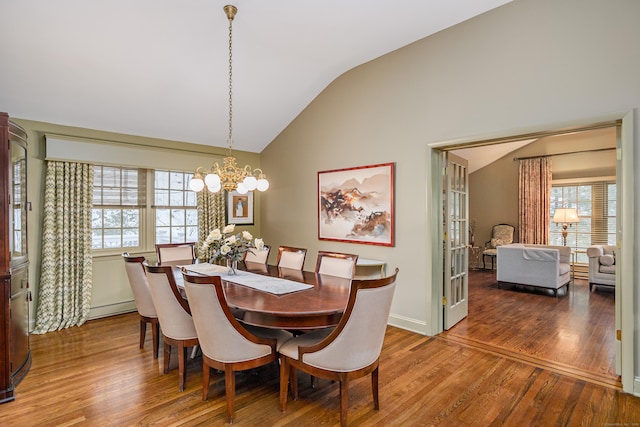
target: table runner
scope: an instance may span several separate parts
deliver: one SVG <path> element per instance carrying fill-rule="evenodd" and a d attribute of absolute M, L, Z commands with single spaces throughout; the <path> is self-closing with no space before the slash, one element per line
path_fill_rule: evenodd
<path fill-rule="evenodd" d="M 183 266 L 186 270 L 207 275 L 219 275 L 224 280 L 261 291 L 279 295 L 290 293 L 313 288 L 312 285 L 275 277 L 269 276 L 238 270 L 236 275 L 226 275 L 227 271 L 226 267 L 204 263 L 188 265 Z"/>

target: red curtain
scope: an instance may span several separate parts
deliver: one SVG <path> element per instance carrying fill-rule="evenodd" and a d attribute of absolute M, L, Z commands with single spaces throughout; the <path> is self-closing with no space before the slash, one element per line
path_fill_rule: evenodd
<path fill-rule="evenodd" d="M 521 243 L 536 244 L 548 244 L 550 213 L 550 199 L 552 176 L 552 161 L 550 157 L 539 157 L 541 158 L 521 159 L 519 165 L 519 238 Z"/>

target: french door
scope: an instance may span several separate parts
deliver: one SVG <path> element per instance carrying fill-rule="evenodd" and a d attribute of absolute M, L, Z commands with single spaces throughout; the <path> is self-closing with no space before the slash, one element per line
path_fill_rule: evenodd
<path fill-rule="evenodd" d="M 469 253 L 468 242 L 468 161 L 448 152 L 444 152 L 444 162 L 446 166 L 443 171 L 443 217 L 444 267 L 443 271 L 444 289 L 443 301 L 444 309 L 443 329 L 449 329 L 468 315 L 468 257 Z"/>

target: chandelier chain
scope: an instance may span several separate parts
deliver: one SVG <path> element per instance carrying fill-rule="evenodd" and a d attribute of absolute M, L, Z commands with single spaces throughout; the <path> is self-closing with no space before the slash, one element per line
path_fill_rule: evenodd
<path fill-rule="evenodd" d="M 233 127 L 233 117 L 232 94 L 232 78 L 233 74 L 232 59 L 232 26 L 233 18 L 229 18 L 229 42 L 228 46 L 229 50 L 229 82 L 228 80 L 229 88 L 229 118 L 228 127 L 229 125 L 228 144 L 230 151 L 233 143 L 233 137 L 232 133 Z"/>
<path fill-rule="evenodd" d="M 269 183 L 260 167 L 253 169 L 249 164 L 239 168 L 237 161 L 232 152 L 233 140 L 233 114 L 232 91 L 233 87 L 232 80 L 233 76 L 232 55 L 232 22 L 238 9 L 232 5 L 227 5 L 223 8 L 229 21 L 228 62 L 229 67 L 228 84 L 229 89 L 228 94 L 229 113 L 228 122 L 229 131 L 228 136 L 228 147 L 229 153 L 223 160 L 222 167 L 217 161 L 209 170 L 201 166 L 197 167 L 189 183 L 189 188 L 197 192 L 203 190 L 205 186 L 212 192 L 217 192 L 223 189 L 229 192 L 236 190 L 241 194 L 254 190 L 265 191 L 269 188 Z"/>

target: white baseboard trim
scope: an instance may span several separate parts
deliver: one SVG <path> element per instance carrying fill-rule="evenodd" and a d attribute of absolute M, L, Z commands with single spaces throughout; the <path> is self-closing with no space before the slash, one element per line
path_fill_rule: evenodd
<path fill-rule="evenodd" d="M 428 326 L 426 322 L 394 314 L 390 314 L 388 322 L 389 325 L 413 332 L 423 335 L 428 335 Z"/>
<path fill-rule="evenodd" d="M 640 397 L 640 377 L 635 377 L 634 380 L 633 394 Z"/>
<path fill-rule="evenodd" d="M 91 307 L 88 319 L 92 320 L 104 317 L 137 311 L 134 300 L 130 301 L 112 304 L 96 307 Z"/>

